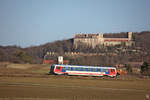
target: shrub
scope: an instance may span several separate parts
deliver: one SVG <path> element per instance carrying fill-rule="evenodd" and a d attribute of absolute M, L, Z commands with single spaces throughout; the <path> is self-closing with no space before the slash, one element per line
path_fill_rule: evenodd
<path fill-rule="evenodd" d="M 141 67 L 141 72 L 143 75 L 150 76 L 150 61 L 148 62 L 144 62 L 144 63 Z"/>

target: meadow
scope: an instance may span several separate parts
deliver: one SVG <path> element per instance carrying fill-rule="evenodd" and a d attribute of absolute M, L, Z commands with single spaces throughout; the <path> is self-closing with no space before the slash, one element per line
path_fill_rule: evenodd
<path fill-rule="evenodd" d="M 150 80 L 136 77 L 127 77 L 121 78 L 123 77 L 111 78 L 89 77 L 78 76 L 48 75 L 50 66 L 49 65 L 35 64 L 22 64 L 2 63 L 4 64 L 0 64 L 0 100 L 148 100 L 150 99 L 149 94 L 150 96 Z"/>

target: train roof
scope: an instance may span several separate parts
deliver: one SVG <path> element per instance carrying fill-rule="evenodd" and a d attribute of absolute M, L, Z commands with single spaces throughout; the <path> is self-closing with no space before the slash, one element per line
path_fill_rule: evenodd
<path fill-rule="evenodd" d="M 66 67 L 80 67 L 91 68 L 95 67 L 93 68 L 107 68 L 105 69 L 111 68 L 116 68 L 114 67 L 101 66 L 89 66 L 77 65 L 67 65 L 59 64 L 55 64 L 53 65 L 58 65 Z"/>

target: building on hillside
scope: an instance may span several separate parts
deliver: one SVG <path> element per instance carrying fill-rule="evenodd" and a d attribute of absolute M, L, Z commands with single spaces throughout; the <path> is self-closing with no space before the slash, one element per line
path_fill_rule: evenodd
<path fill-rule="evenodd" d="M 82 44 L 89 46 L 94 48 L 95 47 L 98 45 L 99 46 L 103 46 L 101 45 L 106 46 L 112 46 L 124 44 L 126 46 L 132 46 L 133 43 L 132 38 L 132 32 L 128 32 L 128 37 L 126 38 L 107 38 L 103 37 L 103 34 L 102 33 L 94 34 L 75 34 L 74 39 L 74 46 L 77 47 Z"/>

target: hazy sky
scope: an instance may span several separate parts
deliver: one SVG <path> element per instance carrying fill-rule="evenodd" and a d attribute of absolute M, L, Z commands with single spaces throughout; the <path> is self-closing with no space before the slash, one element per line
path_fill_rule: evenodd
<path fill-rule="evenodd" d="M 18 45 L 24 47 L 43 44 L 47 42 L 51 42 L 57 40 L 61 40 L 65 39 L 72 38 L 76 32 L 80 33 L 96 33 L 100 32 L 104 33 L 113 32 L 126 32 L 131 31 L 135 32 L 146 31 L 150 31 L 150 0 L 0 0 L 0 45 Z"/>

